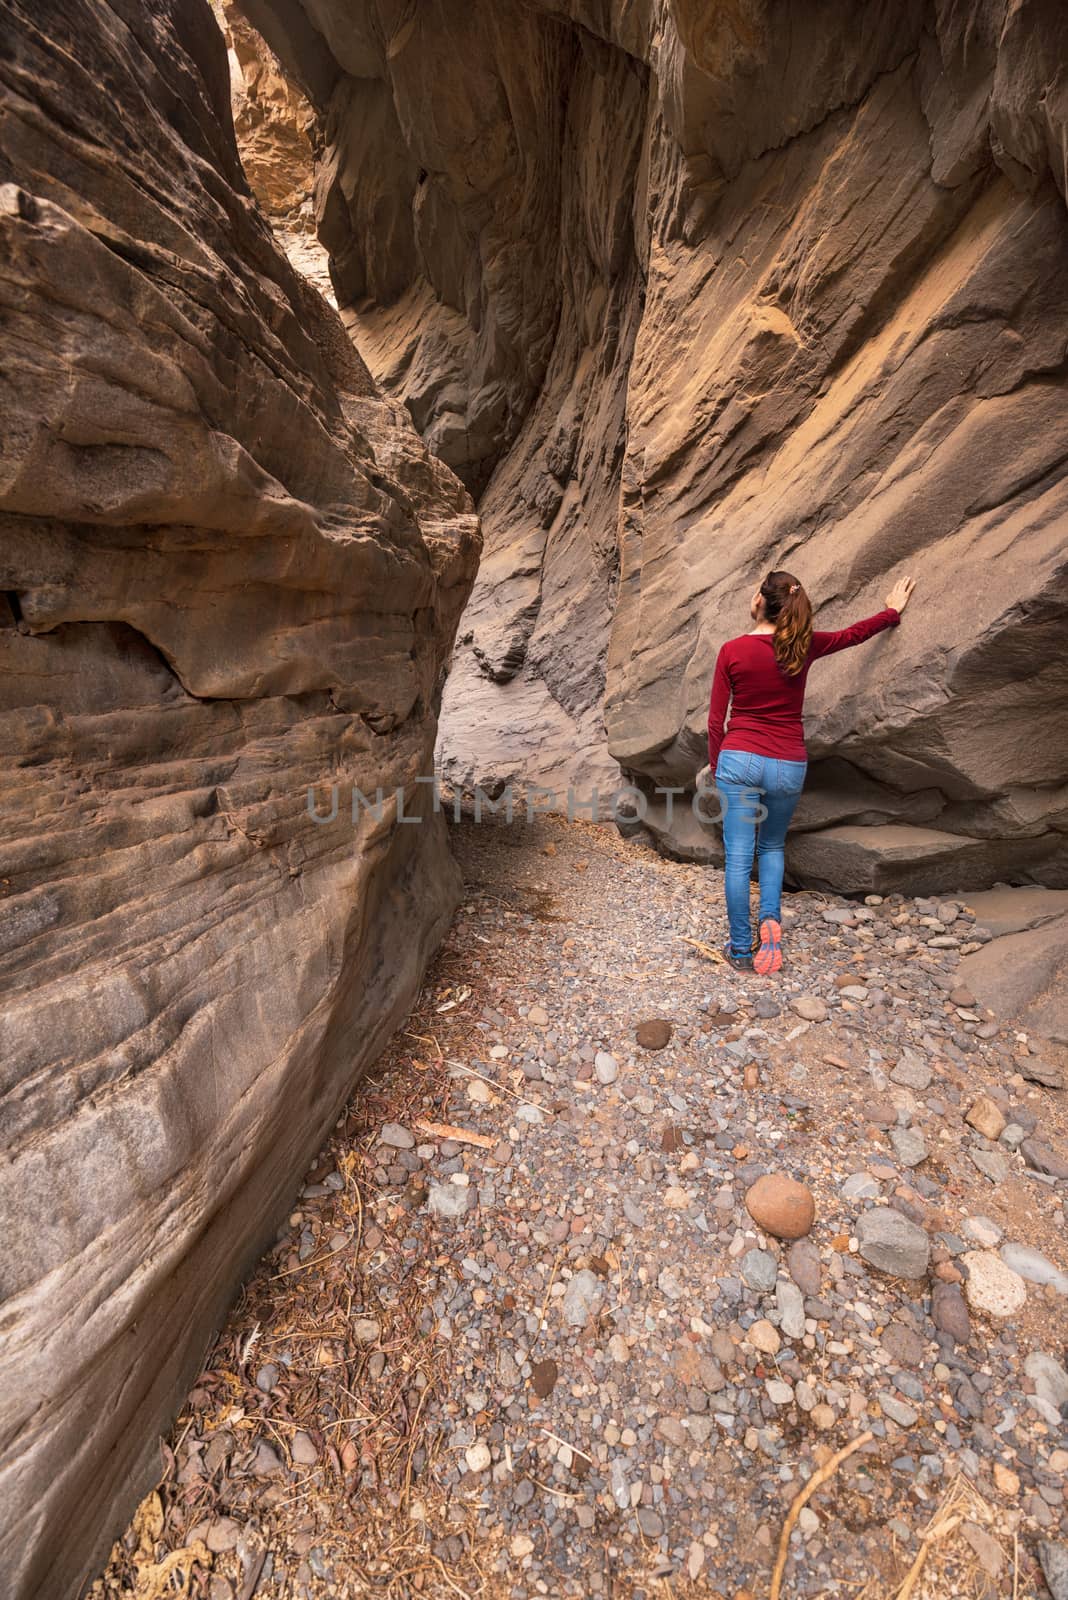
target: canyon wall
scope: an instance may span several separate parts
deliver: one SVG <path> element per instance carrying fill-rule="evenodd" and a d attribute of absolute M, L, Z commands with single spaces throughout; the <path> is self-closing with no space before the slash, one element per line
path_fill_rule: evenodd
<path fill-rule="evenodd" d="M 442 764 L 456 782 L 611 783 L 618 765 L 643 788 L 690 785 L 703 759 L 707 695 L 718 644 L 748 627 L 748 595 L 768 567 L 785 564 L 804 579 L 826 628 L 878 610 L 891 580 L 910 570 L 918 593 L 899 631 L 815 669 L 810 687 L 811 778 L 790 847 L 794 877 L 841 888 L 969 888 L 1005 876 L 1068 883 L 1066 582 L 1068 275 L 1068 13 L 1058 0 L 736 0 L 424 0 L 243 0 L 243 7 L 317 107 L 322 143 L 315 204 L 345 319 L 380 384 L 405 402 L 424 439 L 478 495 L 487 549 L 446 690 Z M 646 821 L 666 849 L 713 858 L 716 839 L 654 797 Z"/>
<path fill-rule="evenodd" d="M 401 402 L 381 396 L 331 308 L 289 267 L 250 195 L 234 143 L 225 45 L 205 0 L 5 0 L 0 6 L 0 290 L 5 348 L 0 384 L 0 771 L 4 824 L 0 853 L 2 1311 L 0 1315 L 0 1588 L 13 1600 L 72 1597 L 159 1470 L 158 1441 L 247 1267 L 268 1242 L 358 1076 L 405 1013 L 458 892 L 442 824 L 417 789 L 402 822 L 392 790 L 430 771 L 444 663 L 478 562 L 478 526 L 465 488 L 421 443 Z M 331 782 L 340 787 L 338 819 L 318 825 L 306 810 L 309 785 L 328 817 Z M 386 789 L 379 813 L 348 814 L 353 785 L 370 794 Z"/>

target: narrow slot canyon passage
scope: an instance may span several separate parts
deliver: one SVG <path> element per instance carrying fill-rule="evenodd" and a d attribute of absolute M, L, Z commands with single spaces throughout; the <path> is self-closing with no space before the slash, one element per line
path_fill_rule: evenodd
<path fill-rule="evenodd" d="M 4 1600 L 583 1599 L 1068 1600 L 1068 807 L 1068 477 L 1067 21 L 1059 4 L 631 0 L 0 0 L 0 523 L 0 1056 L 0 1365 L 0 1591 Z M 762 627 L 753 589 L 786 564 L 823 634 L 868 617 L 880 636 L 818 661 L 804 708 L 809 770 L 786 841 L 781 972 L 731 963 L 722 830 L 690 804 L 709 750 L 709 695 L 720 646 Z"/>
<path fill-rule="evenodd" d="M 412 1011 L 309 1170 L 285 1227 L 246 1285 L 162 1450 L 162 1482 L 117 1550 L 92 1600 L 133 1593 L 170 1558 L 194 1594 L 288 1596 L 766 1595 L 786 1516 L 809 1476 L 847 1441 L 872 1435 L 807 1506 L 791 1537 L 783 1595 L 896 1595 L 932 1527 L 962 1519 L 929 1549 L 922 1595 L 1040 1593 L 1034 1552 L 1063 1526 L 1064 1451 L 1057 1422 L 1064 1312 L 1062 1192 L 991 1140 L 1009 1117 L 1030 1150 L 1066 1147 L 1064 1103 L 1040 1083 L 1048 1068 L 978 1006 L 959 975 L 957 950 L 998 897 L 976 896 L 975 909 L 891 897 L 871 907 L 811 892 L 789 897 L 784 928 L 792 965 L 779 986 L 710 961 L 700 948 L 723 921 L 721 875 L 621 840 L 613 830 L 546 816 L 529 824 L 467 818 L 450 831 L 465 879 L 461 907 Z M 774 1189 L 787 1174 L 802 1178 L 816 1225 L 791 1244 L 794 1196 Z"/>

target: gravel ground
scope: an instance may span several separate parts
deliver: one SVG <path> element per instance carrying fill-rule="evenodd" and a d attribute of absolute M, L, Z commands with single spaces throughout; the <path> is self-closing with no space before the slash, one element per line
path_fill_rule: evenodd
<path fill-rule="evenodd" d="M 962 900 L 850 902 L 812 893 L 791 896 L 784 915 L 786 969 L 775 979 L 737 973 L 711 956 L 726 935 L 720 872 L 667 861 L 605 829 L 542 817 L 533 826 L 463 823 L 453 831 L 467 896 L 409 1022 L 358 1095 L 307 1179 L 285 1231 L 248 1283 L 162 1453 L 161 1483 L 120 1542 L 93 1596 L 186 1594 L 228 1600 L 339 1596 L 766 1596 L 790 1508 L 783 1596 L 1045 1596 L 1068 1597 L 1068 1427 L 1065 1095 L 1028 1079 L 1055 1068 L 956 984 L 958 954 L 986 938 Z M 804 1486 L 840 1449 L 870 1434 L 796 1510 Z M 815 1204 L 811 1231 L 791 1243 L 766 1230 L 807 1223 L 805 1191 Z"/>

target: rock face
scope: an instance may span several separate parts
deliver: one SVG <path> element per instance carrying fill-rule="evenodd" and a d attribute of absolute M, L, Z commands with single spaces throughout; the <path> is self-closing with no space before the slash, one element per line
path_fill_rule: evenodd
<path fill-rule="evenodd" d="M 429 770 L 442 668 L 477 562 L 477 525 L 465 489 L 420 443 L 401 404 L 381 397 L 331 309 L 292 272 L 253 203 L 236 156 L 224 43 L 203 0 L 46 0 L 1 6 L 0 245 L 4 341 L 0 510 L 3 522 L 0 712 L 2 954 L 3 1275 L 0 1476 L 3 1590 L 17 1600 L 72 1596 L 158 1470 L 158 1441 L 245 1269 L 269 1240 L 346 1095 L 406 1009 L 452 906 L 457 882 L 425 788 L 406 798 L 423 825 L 402 826 L 393 790 Z M 386 790 L 379 814 L 348 818 L 351 787 Z M 306 810 L 309 785 L 329 816 L 331 780 L 340 786 L 338 819 L 318 825 Z"/>
<path fill-rule="evenodd" d="M 890 578 L 913 569 L 921 585 L 902 629 L 816 668 L 809 691 L 810 777 L 791 848 L 794 875 L 841 889 L 978 888 L 1008 873 L 1067 885 L 1064 631 L 1068 308 L 1064 300 L 1068 14 L 1058 0 L 886 6 L 875 0 L 756 0 L 740 9 L 687 0 L 435 0 L 408 11 L 379 0 L 244 0 L 244 7 L 309 93 L 324 135 L 316 204 L 338 294 L 378 380 L 404 400 L 425 438 L 480 496 L 488 547 L 446 694 L 445 770 L 460 781 L 610 782 L 614 761 L 643 785 L 690 785 L 702 761 L 708 687 L 718 644 L 748 627 L 747 597 L 768 566 L 787 563 L 802 575 L 828 627 L 880 609 Z M 650 819 L 666 849 L 701 854 L 682 811 L 676 824 Z"/>
<path fill-rule="evenodd" d="M 318 239 L 314 204 L 315 114 L 306 98 L 284 72 L 260 35 L 252 28 L 232 0 L 210 0 L 228 45 L 232 110 L 241 161 L 248 183 L 292 264 L 333 302 L 327 256 Z"/>

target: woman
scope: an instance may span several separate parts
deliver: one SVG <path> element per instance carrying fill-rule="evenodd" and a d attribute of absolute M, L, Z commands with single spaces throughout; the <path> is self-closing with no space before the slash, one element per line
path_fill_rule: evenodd
<path fill-rule="evenodd" d="M 730 936 L 724 952 L 734 967 L 767 975 L 781 969 L 781 900 L 786 832 L 803 786 L 807 764 L 802 715 L 807 674 L 814 661 L 860 643 L 897 624 L 915 586 L 908 576 L 893 585 L 883 612 L 835 632 L 813 632 L 811 604 L 799 580 L 785 571 L 769 572 L 749 605 L 755 628 L 721 646 L 716 662 L 708 721 L 709 765 L 697 777 L 701 789 L 712 773 L 722 803 L 726 898 Z M 755 845 L 759 879 L 759 948 L 752 939 L 748 893 Z M 729 701 L 731 721 L 723 731 Z M 765 814 L 757 821 L 758 799 Z"/>

